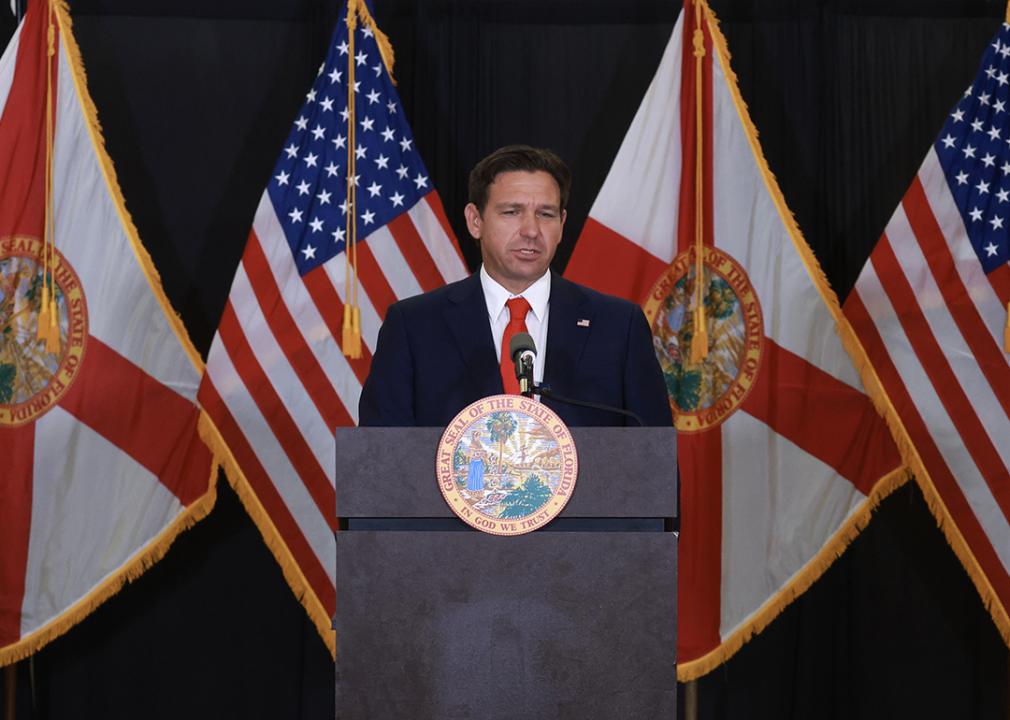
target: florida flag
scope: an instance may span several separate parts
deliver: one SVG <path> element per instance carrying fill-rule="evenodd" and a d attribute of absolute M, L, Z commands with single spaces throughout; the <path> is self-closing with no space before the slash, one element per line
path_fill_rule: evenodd
<path fill-rule="evenodd" d="M 764 158 L 729 62 L 729 54 L 715 17 L 704 2 L 687 2 L 653 79 L 595 203 L 565 274 L 573 279 L 641 303 L 653 327 L 655 349 L 664 372 L 677 427 L 682 509 L 679 566 L 678 676 L 690 681 L 717 666 L 764 626 L 826 569 L 867 520 L 876 502 L 906 478 L 903 462 L 857 371 L 866 359 L 849 355 L 845 347 L 858 347 L 816 260 L 799 231 Z"/>
<path fill-rule="evenodd" d="M 157 275 L 129 217 L 104 146 L 65 5 L 34 1 L 0 60 L 0 412 L 0 665 L 25 656 L 60 634 L 162 555 L 178 532 L 208 512 L 213 503 L 215 460 L 201 436 L 209 427 L 194 403 L 201 372 L 200 361 L 164 295 Z"/>

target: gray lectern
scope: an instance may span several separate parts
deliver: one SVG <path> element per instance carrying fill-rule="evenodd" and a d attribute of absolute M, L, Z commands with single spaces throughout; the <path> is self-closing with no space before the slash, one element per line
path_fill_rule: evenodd
<path fill-rule="evenodd" d="M 442 497 L 435 479 L 435 451 L 442 431 L 438 428 L 349 428 L 336 430 L 337 563 L 336 568 L 336 715 L 341 720 L 452 720 L 546 720 L 556 718 L 619 720 L 674 718 L 676 707 L 676 534 L 672 532 L 676 503 L 675 431 L 667 428 L 573 428 L 580 464 L 576 490 L 562 514 L 542 530 L 516 537 L 491 536 L 472 529 L 454 516 Z"/>

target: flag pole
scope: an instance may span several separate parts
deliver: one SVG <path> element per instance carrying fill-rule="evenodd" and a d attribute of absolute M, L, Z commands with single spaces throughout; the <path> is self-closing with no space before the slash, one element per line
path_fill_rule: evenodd
<path fill-rule="evenodd" d="M 4 668 L 4 720 L 16 720 L 16 673 L 17 663 L 12 663 Z"/>
<path fill-rule="evenodd" d="M 689 681 L 685 685 L 685 714 L 686 720 L 697 720 L 698 714 L 698 696 L 697 679 Z"/>

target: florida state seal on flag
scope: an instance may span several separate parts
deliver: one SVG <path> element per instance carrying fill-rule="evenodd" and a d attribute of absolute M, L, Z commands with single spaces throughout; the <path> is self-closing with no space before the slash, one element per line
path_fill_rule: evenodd
<path fill-rule="evenodd" d="M 868 365 L 813 254 L 803 238 L 768 167 L 730 65 L 729 52 L 714 15 L 703 1 L 686 2 L 658 69 L 592 209 L 565 274 L 573 279 L 641 303 L 650 320 L 677 427 L 682 509 L 678 575 L 678 678 L 687 681 L 706 673 L 728 658 L 822 573 L 860 529 L 881 497 L 907 478 L 902 459 L 886 425 L 868 395 L 860 370 Z"/>

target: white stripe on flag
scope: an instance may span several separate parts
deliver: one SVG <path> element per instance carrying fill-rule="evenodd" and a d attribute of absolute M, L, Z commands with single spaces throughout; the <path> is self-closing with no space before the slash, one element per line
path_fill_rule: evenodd
<path fill-rule="evenodd" d="M 15 71 L 16 60 L 23 23 L 20 23 L 0 58 L 0 115 L 6 106 L 6 102 L 12 85 Z"/>
<path fill-rule="evenodd" d="M 206 372 L 228 410 L 237 423 L 255 455 L 296 523 L 331 582 L 335 580 L 335 541 L 327 520 L 322 515 L 273 432 L 263 417 L 237 372 L 227 351 L 222 345 L 218 334 L 214 340 L 206 367 Z"/>
<path fill-rule="evenodd" d="M 445 283 L 449 283 L 466 277 L 468 272 L 459 255 L 454 242 L 447 235 L 429 200 L 433 193 L 430 193 L 408 211 L 409 216 Z"/>
<path fill-rule="evenodd" d="M 754 188 L 767 188 L 733 101 L 721 62 L 713 61 L 713 121 L 720 124 L 714 131 L 719 140 L 713 148 L 712 190 L 714 207 L 719 208 L 713 218 L 713 231 L 717 247 L 727 253 L 745 268 L 763 309 L 765 334 L 781 347 L 799 356 L 851 387 L 863 391 L 858 374 L 836 333 L 810 333 L 809 328 L 833 326 L 835 321 L 818 291 L 771 197 L 772 192 L 754 192 Z"/>
<path fill-rule="evenodd" d="M 304 386 L 302 379 L 290 365 L 284 352 L 267 323 L 257 298 L 250 284 L 244 266 L 240 264 L 236 272 L 231 291 L 230 300 L 242 331 L 257 360 L 288 413 L 294 419 L 299 431 L 332 485 L 334 482 L 335 462 L 332 432 Z"/>
<path fill-rule="evenodd" d="M 387 226 L 383 226 L 374 231 L 365 240 L 385 278 L 399 300 L 422 293 L 422 289 Z"/>
<path fill-rule="evenodd" d="M 60 53 L 58 98 L 53 168 L 56 246 L 74 269 L 83 286 L 88 314 L 89 332 L 156 379 L 189 400 L 194 401 L 201 376 L 181 345 L 169 320 L 155 296 L 126 235 L 86 126 L 65 51 Z M 94 238 L 103 238 L 99 251 L 90 240 Z M 111 257 L 122 258 L 110 272 Z"/>
<path fill-rule="evenodd" d="M 39 419 L 36 426 L 31 526 L 22 613 L 22 632 L 31 631 L 77 602 L 105 578 L 139 552 L 183 510 L 179 501 L 156 477 L 127 454 L 57 405 Z"/>
<path fill-rule="evenodd" d="M 722 599 L 720 611 L 720 634 L 724 639 L 744 622 L 811 560 L 865 497 L 853 484 L 839 475 L 835 470 L 749 414 L 741 411 L 734 414 L 723 424 L 723 474 L 722 523 Z"/>
<path fill-rule="evenodd" d="M 592 218 L 636 244 L 666 263 L 672 262 L 677 245 L 680 169 L 682 164 L 680 118 L 680 90 L 683 13 L 680 14 L 658 69 L 626 134 L 609 173 L 590 211 Z"/>
<path fill-rule="evenodd" d="M 932 439 L 1005 569 L 1010 570 L 1010 524 L 1000 510 L 985 479 L 970 454 L 966 452 L 957 429 L 958 424 L 946 411 L 930 379 L 922 367 L 904 330 L 897 319 L 895 310 L 881 283 L 872 264 L 867 262 L 855 287 L 867 312 L 880 334 L 884 348 L 895 366 L 906 391 L 912 398 Z M 908 390 L 912 388 L 916 389 L 914 395 Z"/>

